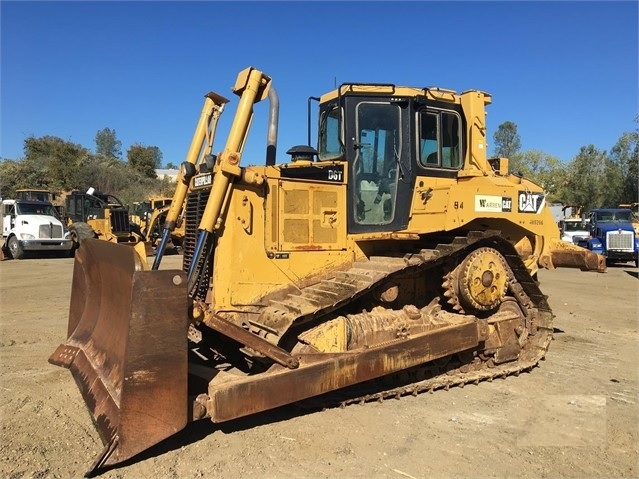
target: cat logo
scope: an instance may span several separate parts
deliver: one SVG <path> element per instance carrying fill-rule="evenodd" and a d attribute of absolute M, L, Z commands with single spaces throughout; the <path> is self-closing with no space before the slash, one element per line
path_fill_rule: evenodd
<path fill-rule="evenodd" d="M 538 214 L 542 211 L 545 204 L 545 193 L 537 193 L 522 191 L 520 191 L 518 197 L 518 212 L 523 213 L 531 213 Z"/>

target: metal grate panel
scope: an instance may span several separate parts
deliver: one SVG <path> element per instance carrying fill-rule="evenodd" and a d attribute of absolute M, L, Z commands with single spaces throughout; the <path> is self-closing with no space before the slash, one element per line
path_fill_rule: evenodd
<path fill-rule="evenodd" d="M 185 233 L 182 244 L 183 252 L 183 271 L 188 272 L 192 261 L 198 234 L 198 228 L 206 206 L 210 194 L 210 190 L 204 190 L 192 191 L 187 198 L 185 208 Z M 211 264 L 208 264 L 203 270 L 203 276 L 194 297 L 198 299 L 204 300 L 208 291 L 211 275 Z"/>
<path fill-rule="evenodd" d="M 634 233 L 626 231 L 612 231 L 607 233 L 607 249 L 612 250 L 633 252 L 634 248 Z"/>
<path fill-rule="evenodd" d="M 62 238 L 62 227 L 59 225 L 54 225 L 51 223 L 39 226 L 39 239 L 43 239 Z"/>
<path fill-rule="evenodd" d="M 110 213 L 111 223 L 112 230 L 114 234 L 126 233 L 130 233 L 130 225 L 128 211 L 125 209 L 112 209 Z"/>

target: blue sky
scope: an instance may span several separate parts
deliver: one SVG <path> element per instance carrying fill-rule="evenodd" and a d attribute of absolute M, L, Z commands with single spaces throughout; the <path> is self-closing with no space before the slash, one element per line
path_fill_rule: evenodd
<path fill-rule="evenodd" d="M 568 162 L 589 143 L 608 152 L 624 132 L 637 129 L 638 99 L 638 1 L 489 2 L 479 1 L 339 2 L 150 2 L 34 2 L 0 1 L 0 158 L 21 159 L 25 137 L 51 135 L 94 149 L 96 132 L 107 127 L 115 130 L 124 154 L 133 143 L 160 147 L 164 164 L 183 162 L 207 92 L 213 90 L 231 99 L 220 121 L 214 151 L 221 151 L 238 99 L 230 92 L 239 71 L 250 65 L 271 76 L 280 98 L 278 162 L 288 161 L 287 148 L 307 141 L 307 100 L 346 82 L 375 82 L 414 86 L 436 86 L 458 90 L 479 89 L 493 94 L 493 104 L 488 107 L 488 136 L 490 144 L 499 124 L 509 120 L 517 124 L 523 150 L 537 149 Z M 255 107 L 256 114 L 242 164 L 262 164 L 265 158 L 267 105 L 265 101 Z"/>

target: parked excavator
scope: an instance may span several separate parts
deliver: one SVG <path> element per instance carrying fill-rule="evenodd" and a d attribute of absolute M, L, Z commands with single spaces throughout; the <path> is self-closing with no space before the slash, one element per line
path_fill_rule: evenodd
<path fill-rule="evenodd" d="M 604 272 L 605 258 L 563 241 L 540 186 L 509 171 L 507 158 L 487 158 L 485 108 L 492 99 L 486 92 L 406 87 L 391 84 L 345 83 L 323 96 L 308 98 L 308 144 L 289 148 L 290 162 L 276 164 L 279 99 L 270 77 L 251 66 L 239 73 L 232 91 L 240 97 L 224 148 L 217 154 L 212 153 L 217 122 L 228 100 L 215 93 L 208 93 L 185 161 L 182 165 L 161 240 L 167 242 L 182 212 L 185 223 L 182 270 L 161 269 L 162 244 L 151 265 L 136 250 L 115 243 L 86 239 L 76 252 L 67 339 L 51 356 L 50 363 L 70 368 L 105 445 L 88 472 L 121 463 L 184 428 L 188 422 L 206 418 L 218 423 L 321 396 L 325 405 L 357 403 L 474 383 L 529 371 L 544 357 L 552 337 L 553 313 L 537 282 L 538 269 L 565 266 Z M 269 111 L 265 160 L 256 166 L 240 165 L 256 102 L 269 99 Z M 311 117 L 317 117 L 317 147 L 311 147 Z"/>

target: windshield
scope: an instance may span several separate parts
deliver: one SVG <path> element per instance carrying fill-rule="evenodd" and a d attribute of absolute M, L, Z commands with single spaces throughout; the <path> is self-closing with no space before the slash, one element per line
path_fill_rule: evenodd
<path fill-rule="evenodd" d="M 34 215 L 36 214 L 57 217 L 56 212 L 52 205 L 44 203 L 40 204 L 36 203 L 16 203 L 16 210 L 17 214 L 26 215 Z"/>
<path fill-rule="evenodd" d="M 151 207 L 150 202 L 146 201 L 148 202 L 142 202 L 137 205 L 134 206 L 133 213 L 134 214 L 141 217 L 145 216 L 152 211 Z"/>
<path fill-rule="evenodd" d="M 320 117 L 319 138 L 319 160 L 325 160 L 336 159 L 343 156 L 343 151 L 340 133 L 339 108 L 333 107 L 332 109 L 322 112 Z"/>
<path fill-rule="evenodd" d="M 51 193 L 44 191 L 29 190 L 27 191 L 17 191 L 18 195 L 18 199 L 21 199 L 33 201 L 41 201 L 46 202 L 51 201 Z"/>
<path fill-rule="evenodd" d="M 565 222 L 563 226 L 564 231 L 569 232 L 581 231 L 585 231 L 586 227 L 585 224 L 580 221 L 573 221 L 569 222 Z"/>
<path fill-rule="evenodd" d="M 600 222 L 614 222 L 612 221 L 631 222 L 632 212 L 629 210 L 625 211 L 621 211 L 599 212 L 597 214 L 597 221 Z"/>

